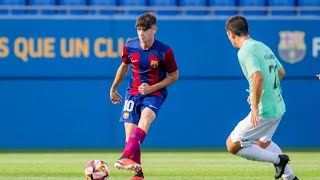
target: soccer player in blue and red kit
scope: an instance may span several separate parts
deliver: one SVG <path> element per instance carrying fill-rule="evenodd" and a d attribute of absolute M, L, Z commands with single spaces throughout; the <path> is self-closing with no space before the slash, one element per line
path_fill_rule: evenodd
<path fill-rule="evenodd" d="M 141 156 L 140 145 L 144 140 L 151 124 L 154 120 L 167 96 L 167 91 L 166 87 L 176 81 L 179 75 L 177 66 L 172 49 L 163 43 L 155 39 L 154 35 L 157 31 L 156 18 L 152 13 L 146 13 L 139 16 L 136 22 L 136 26 L 138 37 L 130 40 L 123 46 L 122 62 L 118 69 L 113 83 L 110 90 L 110 98 L 113 104 L 121 103 L 122 99 L 121 95 L 117 92 L 117 88 L 125 77 L 131 65 L 132 70 L 132 74 L 126 93 L 124 100 L 124 105 L 121 114 L 120 122 L 124 122 L 124 125 L 126 137 L 126 145 L 122 154 L 121 158 L 116 161 L 115 167 L 119 169 L 131 170 L 135 172 L 135 175 L 129 180 L 143 180 L 144 178 L 141 165 Z"/>

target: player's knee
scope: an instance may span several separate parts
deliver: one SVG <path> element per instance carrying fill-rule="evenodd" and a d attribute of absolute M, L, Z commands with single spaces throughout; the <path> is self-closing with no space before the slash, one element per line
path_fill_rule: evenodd
<path fill-rule="evenodd" d="M 226 147 L 228 151 L 229 152 L 233 154 L 234 154 L 233 151 L 232 144 L 231 146 L 229 140 L 230 142 L 229 138 L 230 139 L 229 137 L 226 141 Z"/>
<path fill-rule="evenodd" d="M 228 151 L 229 152 L 233 154 L 236 154 L 239 150 L 240 149 L 237 144 L 238 143 L 234 143 L 232 142 L 230 137 L 229 137 L 226 142 L 226 146 Z"/>
<path fill-rule="evenodd" d="M 227 144 L 227 148 L 228 152 L 229 152 L 233 154 L 237 154 L 238 150 L 238 149 L 233 146 L 228 146 Z"/>

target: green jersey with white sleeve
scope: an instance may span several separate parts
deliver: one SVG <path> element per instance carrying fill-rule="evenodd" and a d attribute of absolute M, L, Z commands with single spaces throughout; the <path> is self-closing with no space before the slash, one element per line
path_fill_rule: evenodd
<path fill-rule="evenodd" d="M 279 79 L 278 72 L 282 66 L 270 48 L 263 43 L 250 38 L 250 39 L 245 40 L 242 46 L 238 52 L 238 56 L 239 62 L 243 72 L 249 83 L 250 94 L 250 98 L 252 101 L 252 80 L 251 76 L 254 72 L 261 71 L 263 78 L 263 88 L 261 97 L 259 105 L 259 112 L 261 117 L 266 118 L 273 118 L 282 116 L 286 110 L 284 101 L 282 96 L 282 92 Z"/>

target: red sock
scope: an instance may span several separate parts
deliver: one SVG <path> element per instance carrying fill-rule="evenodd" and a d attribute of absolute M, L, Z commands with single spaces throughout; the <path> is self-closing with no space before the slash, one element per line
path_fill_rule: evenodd
<path fill-rule="evenodd" d="M 140 164 L 141 166 L 141 149 L 140 148 L 136 151 L 135 155 L 134 155 L 132 160 Z M 137 173 L 143 173 L 142 167 Z"/>
<path fill-rule="evenodd" d="M 135 153 L 130 159 L 131 159 L 137 163 L 141 165 L 141 149 L 139 148 Z M 141 169 L 136 173 L 143 173 L 143 170 Z"/>
<path fill-rule="evenodd" d="M 133 132 L 132 132 L 130 136 L 127 144 L 123 152 L 122 156 L 126 156 L 129 157 L 134 156 L 139 149 L 140 152 L 140 145 L 143 141 L 146 135 L 146 134 L 143 130 L 138 127 L 136 127 Z"/>
<path fill-rule="evenodd" d="M 141 149 L 140 148 L 138 149 L 137 150 L 133 156 L 132 159 L 134 161 L 137 163 L 139 163 L 141 166 Z"/>

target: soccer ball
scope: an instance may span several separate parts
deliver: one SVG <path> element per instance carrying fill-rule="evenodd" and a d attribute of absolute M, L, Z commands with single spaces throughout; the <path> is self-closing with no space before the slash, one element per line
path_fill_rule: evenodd
<path fill-rule="evenodd" d="M 85 172 L 86 179 L 93 180 L 107 180 L 109 176 L 109 167 L 107 163 L 105 161 L 101 160 L 91 160 L 89 161 L 88 161 L 85 167 L 84 174 Z"/>

